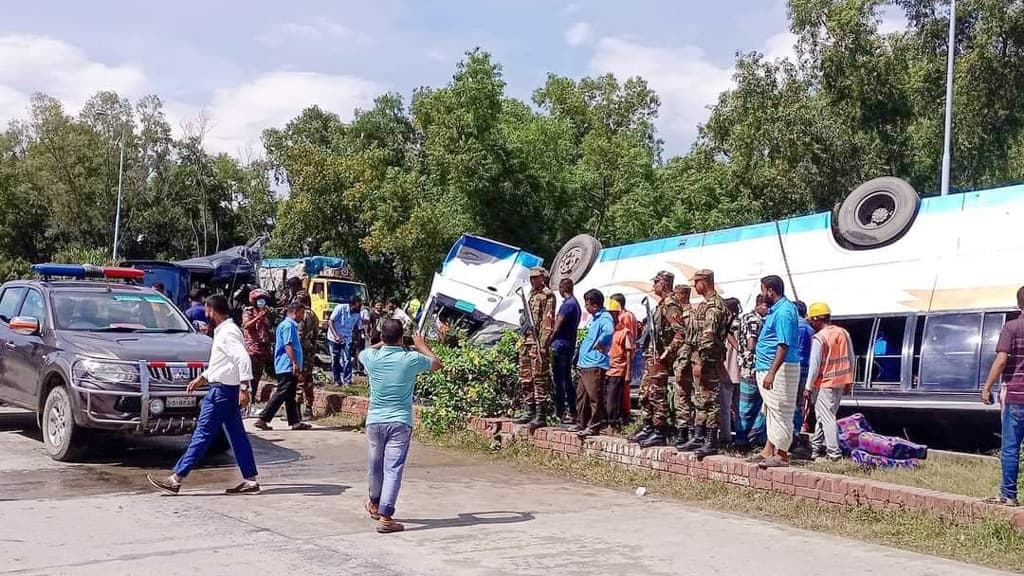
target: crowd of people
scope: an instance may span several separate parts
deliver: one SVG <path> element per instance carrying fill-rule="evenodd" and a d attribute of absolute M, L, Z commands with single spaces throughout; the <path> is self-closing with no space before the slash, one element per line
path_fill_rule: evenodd
<path fill-rule="evenodd" d="M 550 382 L 555 416 L 581 437 L 596 435 L 607 427 L 621 429 L 630 419 L 630 384 L 642 369 L 639 397 L 643 425 L 628 440 L 645 448 L 673 444 L 677 450 L 694 452 L 699 459 L 716 453 L 727 444 L 751 454 L 748 459 L 766 468 L 787 466 L 792 454 L 834 460 L 841 458 L 835 421 L 842 396 L 852 387 L 856 362 L 849 332 L 832 323 L 829 306 L 821 301 L 808 306 L 787 298 L 783 279 L 774 275 L 764 277 L 753 310 L 744 314 L 737 298 L 723 299 L 716 290 L 714 271 L 704 269 L 693 274 L 693 286 L 676 282 L 673 273 L 662 270 L 651 281 L 657 304 L 649 309 L 642 330 L 635 316 L 626 309 L 626 296 L 592 289 L 583 294 L 583 305 L 590 317 L 582 342 L 577 347 L 577 334 L 583 314 L 570 278 L 559 281 L 561 304 L 557 307 L 544 268 L 533 268 L 528 310 L 519 355 L 522 413 L 516 421 L 533 429 L 546 425 Z M 703 301 L 693 307 L 690 292 L 696 292 Z M 670 403 L 670 375 L 675 383 Z"/>

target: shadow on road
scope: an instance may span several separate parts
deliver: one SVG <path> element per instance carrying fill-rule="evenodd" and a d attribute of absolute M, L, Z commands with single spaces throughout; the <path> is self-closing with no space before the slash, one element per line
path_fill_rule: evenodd
<path fill-rule="evenodd" d="M 453 518 L 433 519 L 395 519 L 405 524 L 414 524 L 419 526 L 405 528 L 405 532 L 445 528 L 469 527 L 473 526 L 495 524 L 510 524 L 531 521 L 535 519 L 534 514 L 529 512 L 497 511 L 490 512 L 462 513 Z"/>
<path fill-rule="evenodd" d="M 352 487 L 346 485 L 334 484 L 285 483 L 278 484 L 262 484 L 260 496 L 275 495 L 333 496 L 339 496 Z M 180 496 L 195 497 L 238 497 L 219 492 L 199 492 L 195 493 L 184 493 Z"/>
<path fill-rule="evenodd" d="M 17 432 L 34 434 L 36 437 L 41 438 L 34 414 L 30 412 L 4 407 L 0 413 L 0 432 Z"/>

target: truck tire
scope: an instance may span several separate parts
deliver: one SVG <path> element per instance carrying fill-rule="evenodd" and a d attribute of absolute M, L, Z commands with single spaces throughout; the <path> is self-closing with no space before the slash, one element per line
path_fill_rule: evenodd
<path fill-rule="evenodd" d="M 833 233 L 836 240 L 842 247 L 854 250 L 870 249 L 885 246 L 898 240 L 909 230 L 915 219 L 920 205 L 920 198 L 912 186 L 904 180 L 893 177 L 881 177 L 863 183 L 847 196 L 833 216 Z"/>
<path fill-rule="evenodd" d="M 551 266 L 549 286 L 557 291 L 561 279 L 568 278 L 578 284 L 586 275 L 596 261 L 603 245 L 595 238 L 587 234 L 580 234 L 570 239 L 559 251 L 556 255 Z"/>
<path fill-rule="evenodd" d="M 85 451 L 85 430 L 80 429 L 75 423 L 71 401 L 66 389 L 62 386 L 55 386 L 49 391 L 40 420 L 43 440 L 46 449 L 51 458 L 58 461 L 67 462 L 77 460 Z"/>

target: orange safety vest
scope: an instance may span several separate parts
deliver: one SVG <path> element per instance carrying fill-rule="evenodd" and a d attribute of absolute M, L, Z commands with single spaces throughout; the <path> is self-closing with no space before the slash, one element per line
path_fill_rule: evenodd
<path fill-rule="evenodd" d="M 848 356 L 850 337 L 846 329 L 830 324 L 813 336 L 821 342 L 823 355 L 817 379 L 815 383 L 815 387 L 834 388 L 842 388 L 853 384 L 853 367 Z"/>

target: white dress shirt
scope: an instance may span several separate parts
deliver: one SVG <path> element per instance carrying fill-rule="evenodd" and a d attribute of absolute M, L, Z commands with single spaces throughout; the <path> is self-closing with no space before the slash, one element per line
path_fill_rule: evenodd
<path fill-rule="evenodd" d="M 228 386 L 239 386 L 241 382 L 252 381 L 252 372 L 250 359 L 245 347 L 243 336 L 239 327 L 230 319 L 226 319 L 214 329 L 213 344 L 209 363 L 203 375 L 209 383 L 218 383 Z"/>

